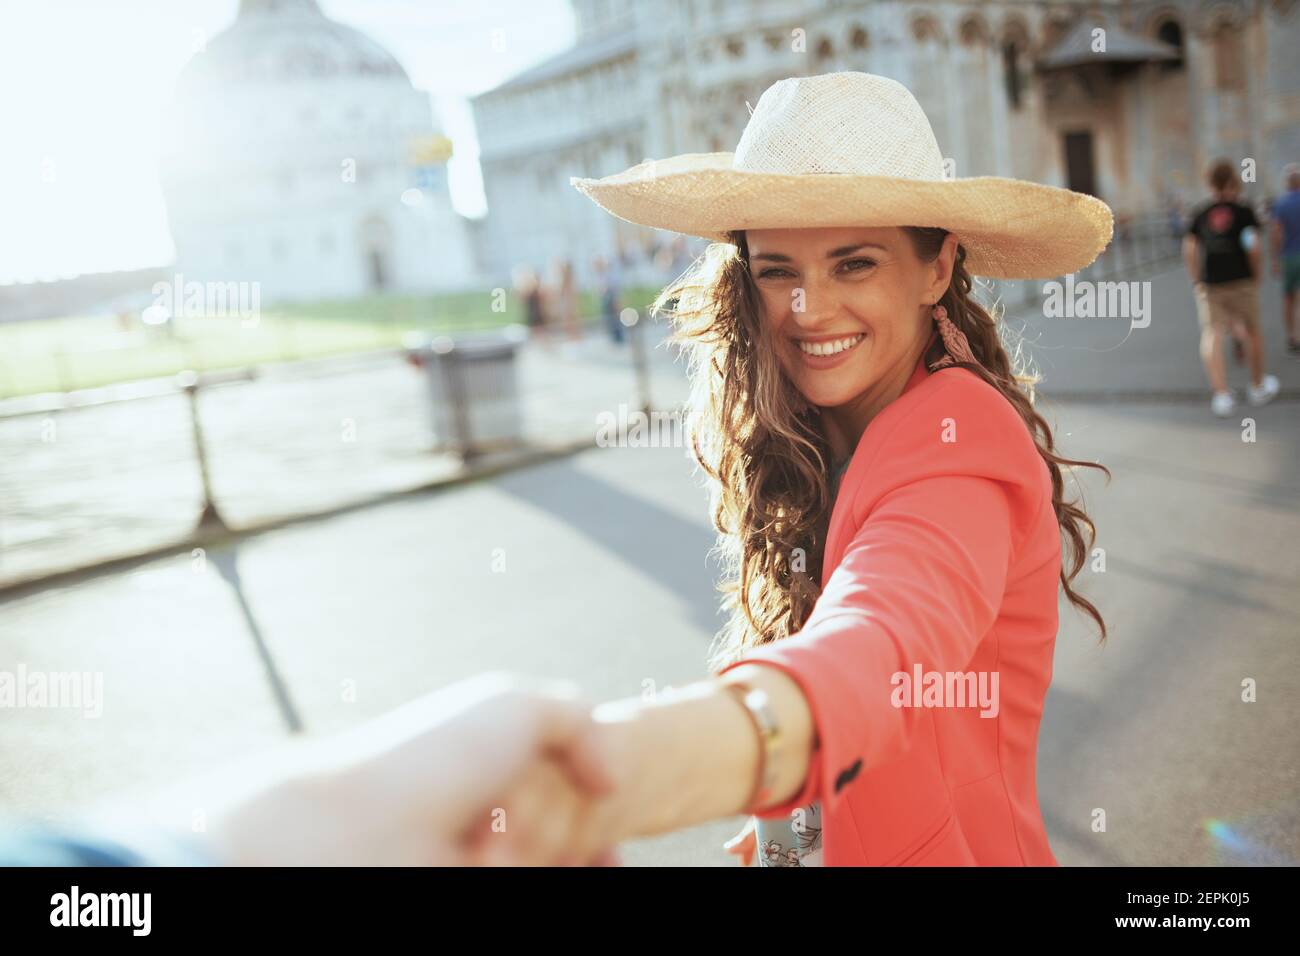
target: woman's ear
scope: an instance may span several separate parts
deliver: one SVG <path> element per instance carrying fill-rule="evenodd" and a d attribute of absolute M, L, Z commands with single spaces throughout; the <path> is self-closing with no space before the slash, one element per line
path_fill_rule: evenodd
<path fill-rule="evenodd" d="M 950 286 L 955 265 L 958 240 L 955 234 L 950 232 L 945 237 L 939 253 L 933 261 L 928 264 L 930 281 L 926 289 L 926 301 L 932 304 L 938 302 Z"/>

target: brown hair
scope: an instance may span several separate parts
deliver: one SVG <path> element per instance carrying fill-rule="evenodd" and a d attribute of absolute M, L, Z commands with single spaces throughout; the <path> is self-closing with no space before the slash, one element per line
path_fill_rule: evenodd
<path fill-rule="evenodd" d="M 651 307 L 652 316 L 665 311 L 674 321 L 674 340 L 686 348 L 693 383 L 687 422 L 695 457 L 712 482 L 712 516 L 719 538 L 716 550 L 725 560 L 724 579 L 719 586 L 730 618 L 718 636 L 711 663 L 716 669 L 740 657 L 747 648 L 785 638 L 801 629 L 820 593 L 819 574 L 832 501 L 829 488 L 830 451 L 815 408 L 808 403 L 785 374 L 760 312 L 758 294 L 749 271 L 748 246 L 743 232 L 731 232 L 730 243 L 713 243 L 692 267 L 660 293 Z M 1051 474 L 1053 504 L 1069 559 L 1062 564 L 1060 580 L 1069 601 L 1095 619 L 1105 642 L 1106 624 L 1095 606 L 1071 588 L 1095 540 L 1095 526 L 1078 504 L 1064 500 L 1063 466 L 1106 467 L 1057 456 L 1049 424 L 1032 408 L 1034 377 L 1015 371 L 999 336 L 999 324 L 972 294 L 973 279 L 965 268 L 966 251 L 959 243 L 950 286 L 939 301 L 968 340 L 978 364 L 960 363 L 1002 393 L 1022 417 Z M 938 256 L 947 233 L 944 229 L 905 227 L 919 258 L 929 263 Z M 925 358 L 927 366 L 945 354 L 938 338 Z"/>
<path fill-rule="evenodd" d="M 1210 167 L 1207 173 L 1207 181 L 1211 188 L 1220 192 L 1224 191 L 1230 184 L 1235 182 L 1237 173 L 1236 169 L 1229 161 L 1220 159 L 1214 162 Z"/>

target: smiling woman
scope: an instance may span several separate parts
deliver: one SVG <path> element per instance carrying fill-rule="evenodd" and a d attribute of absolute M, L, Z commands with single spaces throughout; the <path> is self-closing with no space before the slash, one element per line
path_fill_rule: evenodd
<path fill-rule="evenodd" d="M 1098 466 L 1058 456 L 1049 424 L 1033 409 L 1032 379 L 1012 365 L 996 318 L 974 297 L 974 274 L 1025 279 L 1073 272 L 1092 261 L 1111 235 L 1110 211 L 1094 198 L 1011 179 L 947 180 L 934 134 L 911 93 L 892 80 L 858 72 L 782 80 L 764 92 L 734 153 L 677 156 L 575 186 L 624 219 L 716 240 L 690 270 L 659 295 L 651 311 L 668 313 L 691 360 L 689 429 L 697 460 L 711 479 L 728 617 L 710 660 L 715 675 L 670 704 L 637 709 L 642 718 L 611 730 L 611 745 L 628 766 L 620 785 L 657 809 L 634 832 L 660 832 L 744 809 L 755 819 L 727 848 L 770 865 L 1054 865 L 1036 800 L 1036 736 L 1052 668 L 1060 589 L 1106 633 L 1101 613 L 1070 586 L 1091 547 L 1092 522 L 1064 493 L 1063 466 Z M 903 708 L 894 703 L 895 674 L 962 675 L 998 688 L 999 708 L 988 720 L 969 707 Z"/>
<path fill-rule="evenodd" d="M 844 229 L 753 230 L 737 236 L 738 248 L 747 251 L 765 320 L 762 324 L 792 383 L 809 402 L 826 410 L 825 422 L 832 455 L 836 461 L 847 457 L 851 442 L 880 410 L 900 393 L 932 332 L 930 317 L 920 305 L 934 305 L 950 284 L 956 249 L 956 236 L 946 237 L 938 256 L 922 261 L 911 235 L 900 228 Z"/>
<path fill-rule="evenodd" d="M 679 339 L 692 349 L 696 372 L 690 425 L 708 471 L 719 483 L 714 514 L 737 577 L 726 586 L 733 614 L 713 661 L 723 667 L 748 649 L 798 632 L 821 592 L 814 575 L 794 572 L 793 561 L 805 555 L 811 568 L 819 567 L 834 498 L 829 487 L 830 465 L 848 462 L 871 422 L 914 382 L 919 366 L 932 371 L 958 364 L 979 375 L 1015 409 L 1052 475 L 1053 505 L 1074 565 L 1060 580 L 1068 598 L 1106 630 L 1097 609 L 1069 586 L 1088 552 L 1084 533 L 1093 531 L 1085 513 L 1062 499 L 1061 466 L 1098 466 L 1057 456 L 1048 423 L 1034 411 L 1029 393 L 1035 378 L 1014 368 L 1002 344 L 998 322 L 975 298 L 964 246 L 946 229 L 901 226 L 761 229 L 731 232 L 732 244 L 713 246 L 694 268 L 662 292 L 652 309 L 671 312 Z"/>

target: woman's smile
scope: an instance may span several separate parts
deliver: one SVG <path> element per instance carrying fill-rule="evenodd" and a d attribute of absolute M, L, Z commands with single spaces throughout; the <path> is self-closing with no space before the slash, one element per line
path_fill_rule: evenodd
<path fill-rule="evenodd" d="M 805 365 L 813 369 L 822 370 L 834 367 L 848 360 L 855 349 L 866 338 L 865 333 L 858 332 L 835 336 L 819 336 L 815 338 L 800 337 L 795 339 Z"/>

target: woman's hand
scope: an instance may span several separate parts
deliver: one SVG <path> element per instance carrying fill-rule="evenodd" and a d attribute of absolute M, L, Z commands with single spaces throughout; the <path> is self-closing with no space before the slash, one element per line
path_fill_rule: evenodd
<path fill-rule="evenodd" d="M 724 849 L 729 853 L 737 856 L 742 866 L 753 866 L 755 861 L 757 846 L 757 832 L 755 819 L 751 816 L 742 830 L 724 845 Z"/>

